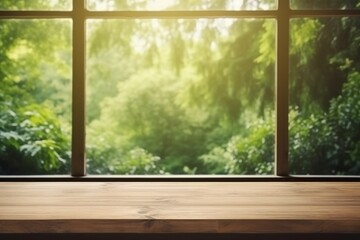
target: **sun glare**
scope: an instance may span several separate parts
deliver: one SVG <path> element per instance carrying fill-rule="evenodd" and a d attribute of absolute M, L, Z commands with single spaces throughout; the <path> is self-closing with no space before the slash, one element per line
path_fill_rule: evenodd
<path fill-rule="evenodd" d="M 211 9 L 215 10 L 214 5 L 215 7 L 218 0 L 200 0 L 192 2 L 188 2 L 180 0 L 88 0 L 88 5 L 91 10 L 103 11 L 112 10 L 146 10 L 150 11 L 173 10 L 207 10 Z M 225 9 L 228 10 L 240 10 L 244 8 L 244 3 L 246 3 L 246 10 L 268 10 L 273 8 L 272 4 L 264 2 L 251 1 L 237 0 L 226 0 L 223 7 L 217 10 Z M 50 0 L 55 1 L 57 0 Z"/>
<path fill-rule="evenodd" d="M 164 10 L 176 4 L 177 0 L 169 0 L 165 1 L 163 0 L 149 0 L 151 1 L 147 1 L 147 4 L 146 9 L 149 10 Z"/>

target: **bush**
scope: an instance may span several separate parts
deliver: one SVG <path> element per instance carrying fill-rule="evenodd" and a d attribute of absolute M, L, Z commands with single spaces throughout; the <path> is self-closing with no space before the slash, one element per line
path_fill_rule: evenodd
<path fill-rule="evenodd" d="M 301 115 L 297 110 L 293 110 L 290 115 L 290 140 L 291 172 L 294 174 L 360 174 L 360 147 L 360 74 L 357 72 L 349 75 L 348 80 L 343 86 L 341 94 L 332 100 L 328 113 L 313 115 L 307 118 Z"/>
<path fill-rule="evenodd" d="M 247 130 L 243 135 L 239 135 L 232 137 L 225 147 L 216 147 L 208 154 L 201 157 L 206 165 L 214 167 L 210 172 L 217 174 L 273 174 L 274 164 L 274 114 L 271 114 L 263 120 L 260 120 L 250 125 Z"/>
<path fill-rule="evenodd" d="M 140 148 L 135 148 L 125 152 L 126 153 L 122 153 L 118 150 L 114 148 L 103 149 L 99 150 L 90 148 L 88 150 L 89 155 L 88 164 L 88 168 L 93 171 L 92 174 L 121 174 L 128 175 L 159 174 L 163 174 L 166 172 L 158 165 L 160 158 L 149 153 L 145 150 Z"/>
<path fill-rule="evenodd" d="M 59 121 L 50 109 L 36 104 L 29 105 L 25 107 L 16 108 L 9 102 L 2 102 L 0 105 L 0 174 L 64 174 L 70 172 L 70 147 L 69 140 L 70 134 L 66 135 L 61 128 Z"/>

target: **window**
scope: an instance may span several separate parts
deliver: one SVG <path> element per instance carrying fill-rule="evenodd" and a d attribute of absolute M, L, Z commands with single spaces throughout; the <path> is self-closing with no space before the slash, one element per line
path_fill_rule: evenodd
<path fill-rule="evenodd" d="M 4 87 L 0 91 L 0 175 L 47 174 L 70 174 L 74 176 L 112 174 L 149 175 L 269 175 L 286 176 L 290 174 L 335 175 L 358 175 L 360 171 L 360 59 L 359 42 L 360 34 L 359 1 L 347 0 L 340 1 L 210 0 L 183 1 L 141 0 L 49 0 L 45 1 L 1 1 L 0 9 L 0 54 L 1 60 L 0 81 Z"/>

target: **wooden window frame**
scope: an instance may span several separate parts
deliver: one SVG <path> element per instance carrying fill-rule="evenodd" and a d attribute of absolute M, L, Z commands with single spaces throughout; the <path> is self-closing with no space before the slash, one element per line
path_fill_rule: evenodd
<path fill-rule="evenodd" d="M 73 9 L 69 11 L 56 11 L 0 10 L 0 19 L 69 19 L 73 21 L 72 30 L 73 63 L 72 68 L 73 75 L 72 94 L 72 139 L 71 176 L 0 176 L 0 181 L 19 181 L 23 180 L 32 181 L 107 181 L 223 181 L 341 181 L 360 181 L 360 176 L 309 176 L 289 175 L 289 155 L 288 150 L 289 144 L 288 121 L 289 51 L 289 23 L 291 18 L 302 17 L 325 17 L 360 16 L 360 9 L 318 10 L 298 10 L 290 9 L 290 0 L 278 0 L 278 8 L 274 10 L 216 10 L 188 11 L 89 11 L 86 7 L 86 0 L 73 0 Z M 268 18 L 275 19 L 277 23 L 276 40 L 276 65 L 275 88 L 275 109 L 276 117 L 275 140 L 275 172 L 273 176 L 214 175 L 168 175 L 164 176 L 156 175 L 126 176 L 122 175 L 102 176 L 95 175 L 91 176 L 86 176 L 85 135 L 85 126 L 86 56 L 86 19 L 115 19 L 184 18 L 201 18 L 215 18 L 219 17 L 232 18 Z"/>

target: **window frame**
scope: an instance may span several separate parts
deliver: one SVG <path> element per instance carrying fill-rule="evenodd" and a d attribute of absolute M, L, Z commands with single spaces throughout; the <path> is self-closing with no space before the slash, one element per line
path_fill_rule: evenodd
<path fill-rule="evenodd" d="M 314 10 L 290 9 L 290 0 L 277 0 L 277 9 L 273 10 L 195 10 L 167 11 L 163 10 L 155 11 L 122 10 L 110 11 L 91 11 L 86 8 L 86 0 L 72 0 L 73 10 L 56 11 L 18 10 L 0 10 L 0 19 L 72 19 L 72 108 L 71 175 L 62 176 L 57 175 L 51 176 L 47 175 L 31 176 L 0 176 L 0 181 L 4 180 L 53 181 L 81 180 L 90 181 L 216 181 L 337 181 L 360 181 L 360 176 L 345 176 L 313 175 L 307 176 L 289 175 L 289 155 L 288 150 L 289 146 L 288 113 L 289 105 L 288 101 L 289 95 L 289 61 L 290 19 L 298 17 L 325 17 L 360 16 L 360 9 Z M 107 176 L 95 175 L 87 176 L 86 171 L 85 124 L 86 92 L 86 19 L 129 19 L 172 18 L 201 18 L 270 18 L 276 20 L 276 50 L 275 83 L 275 168 L 274 175 L 257 175 L 253 176 L 241 175 L 136 175 L 129 176 L 121 175 L 113 175 Z"/>

